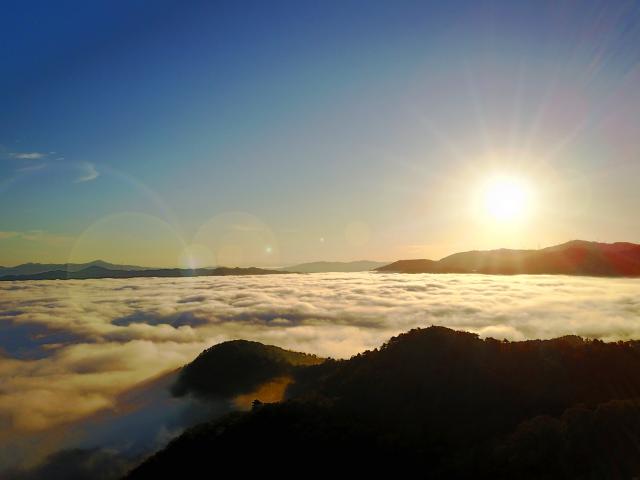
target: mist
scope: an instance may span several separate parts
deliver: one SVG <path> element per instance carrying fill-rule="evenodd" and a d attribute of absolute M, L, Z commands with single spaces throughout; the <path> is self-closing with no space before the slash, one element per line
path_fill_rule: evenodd
<path fill-rule="evenodd" d="M 0 469 L 16 463 L 32 464 L 61 446 L 54 439 L 64 437 L 64 447 L 118 447 L 116 431 L 86 419 L 123 417 L 123 398 L 130 399 L 133 390 L 184 365 L 209 346 L 226 340 L 242 338 L 327 357 L 344 358 L 378 346 L 391 336 L 411 328 L 438 325 L 474 332 L 484 337 L 515 340 L 556 337 L 571 334 L 607 340 L 640 338 L 638 280 L 555 276 L 420 275 L 360 273 L 331 274 L 298 275 L 63 281 L 7 282 L 0 284 L 0 392 Z M 137 421 L 150 426 L 132 452 L 160 446 L 189 423 L 182 418 L 202 406 L 187 405 L 154 387 L 147 402 L 162 402 L 163 408 L 146 407 L 148 419 Z M 160 423 L 152 412 L 165 416 Z"/>

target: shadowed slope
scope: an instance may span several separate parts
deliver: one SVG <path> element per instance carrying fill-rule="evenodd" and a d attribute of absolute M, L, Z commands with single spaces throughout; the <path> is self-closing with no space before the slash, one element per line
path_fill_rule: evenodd
<path fill-rule="evenodd" d="M 525 477 L 572 478 L 593 471 L 639 473 L 637 459 L 640 423 L 620 420 L 640 413 L 635 399 L 640 397 L 640 344 L 636 342 L 605 343 L 573 337 L 521 342 L 498 341 L 440 327 L 413 330 L 390 340 L 384 347 L 341 361 L 329 361 L 299 369 L 287 395 L 291 399 L 282 403 L 257 406 L 251 413 L 230 416 L 218 423 L 205 424 L 190 430 L 132 472 L 130 478 L 153 478 L 161 472 L 173 475 L 204 468 L 212 461 L 219 468 L 235 468 L 237 473 L 277 473 L 285 477 L 343 472 L 374 474 L 386 471 L 396 474 L 411 467 L 421 473 L 418 477 L 469 477 L 502 478 Z M 558 450 L 538 446 L 530 453 L 532 438 L 553 441 Z M 611 447 L 603 451 L 604 442 L 590 436 L 607 428 Z M 571 451 L 570 465 L 547 457 Z M 532 457 L 540 463 L 534 477 L 528 468 Z M 571 439 L 564 436 L 564 425 L 573 419 Z M 541 414 L 552 420 L 539 420 Z"/>
<path fill-rule="evenodd" d="M 192 362 L 184 367 L 180 372 L 177 380 L 172 389 L 173 395 L 182 396 L 190 393 L 199 396 L 214 398 L 219 397 L 226 397 L 249 393 L 265 382 L 286 375 L 291 375 L 297 367 L 319 364 L 325 360 L 312 355 L 289 351 L 277 347 L 244 340 L 238 340 L 221 343 L 204 351 Z"/>
<path fill-rule="evenodd" d="M 239 409 L 247 410 L 255 398 L 264 401 L 277 401 L 281 400 L 297 369 L 323 362 L 321 358 L 254 342 L 238 340 L 218 344 L 204 351 L 192 362 L 182 368 L 141 383 L 119 395 L 112 406 L 63 427 L 71 439 L 68 444 L 58 445 L 58 449 L 33 467 L 17 466 L 0 472 L 0 478 L 10 480 L 65 478 L 113 480 L 120 477 L 147 456 L 165 445 L 170 438 L 181 433 L 185 429 L 206 420 L 212 420 Z M 106 461 L 113 468 L 103 468 Z"/>

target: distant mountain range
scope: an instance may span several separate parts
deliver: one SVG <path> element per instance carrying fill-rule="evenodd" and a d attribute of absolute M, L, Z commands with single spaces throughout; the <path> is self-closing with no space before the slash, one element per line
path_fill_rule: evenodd
<path fill-rule="evenodd" d="M 414 273 L 472 273 L 495 274 L 552 274 L 602 276 L 640 276 L 640 245 L 631 243 L 603 243 L 575 240 L 566 243 L 538 250 L 516 250 L 504 249 L 484 251 L 472 251 L 453 254 L 438 261 L 425 259 L 401 260 L 376 269 L 379 272 Z"/>
<path fill-rule="evenodd" d="M 289 274 L 290 272 L 279 270 L 273 270 L 250 267 L 245 268 L 239 267 L 222 267 L 198 269 L 181 269 L 177 268 L 129 270 L 110 269 L 97 265 L 93 265 L 79 270 L 55 270 L 29 274 L 2 275 L 0 271 L 0 281 L 46 280 L 89 279 L 114 278 L 164 277 L 186 277 L 209 276 L 248 275 L 281 274 Z"/>
<path fill-rule="evenodd" d="M 12 267 L 0 267 L 0 281 L 72 279 L 125 278 L 150 277 L 177 277 L 303 273 L 342 272 L 357 272 L 370 271 L 396 273 L 471 273 L 494 274 L 553 274 L 622 277 L 640 276 L 640 245 L 626 242 L 604 243 L 576 240 L 539 250 L 518 250 L 506 249 L 460 252 L 438 260 L 422 259 L 400 260 L 389 264 L 367 260 L 348 262 L 327 262 L 323 261 L 299 264 L 279 269 L 265 269 L 254 267 L 224 267 L 191 269 L 143 267 L 132 265 L 119 265 L 100 260 L 79 264 L 50 264 L 28 263 Z"/>
<path fill-rule="evenodd" d="M 361 260 L 362 261 L 342 262 L 332 262 L 322 261 L 298 264 L 282 269 L 290 272 L 301 273 L 313 273 L 336 272 L 356 272 L 369 271 L 388 264 L 385 262 L 380 262 Z"/>
<path fill-rule="evenodd" d="M 352 272 L 369 271 L 386 264 L 385 262 L 362 261 L 346 262 L 316 262 L 301 264 L 281 269 L 265 269 L 253 267 L 246 268 L 238 267 L 233 268 L 225 267 L 190 269 L 144 267 L 132 265 L 124 265 L 114 264 L 100 260 L 79 264 L 70 263 L 56 264 L 27 263 L 13 267 L 0 267 L 0 281 L 39 280 L 88 279 L 113 278 L 168 277 L 214 276 L 233 275 L 249 275 L 299 273 L 341 272 Z"/>
<path fill-rule="evenodd" d="M 126 265 L 114 264 L 101 260 L 96 260 L 85 263 L 44 264 L 40 263 L 27 263 L 12 267 L 0 267 L 0 277 L 10 275 L 31 275 L 54 271 L 77 272 L 92 267 L 99 267 L 111 270 L 135 271 L 150 270 L 155 269 L 152 267 L 144 267 L 132 265 Z"/>

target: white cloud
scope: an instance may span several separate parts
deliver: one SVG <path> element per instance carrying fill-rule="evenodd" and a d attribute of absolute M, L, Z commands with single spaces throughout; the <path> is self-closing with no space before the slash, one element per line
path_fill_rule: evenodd
<path fill-rule="evenodd" d="M 187 363 L 206 347 L 228 339 L 243 338 L 326 356 L 345 357 L 381 345 L 388 337 L 415 327 L 439 325 L 476 332 L 483 336 L 514 339 L 545 338 L 574 334 L 610 340 L 640 338 L 640 280 L 552 276 L 415 275 L 359 273 L 183 278 L 158 278 L 17 282 L 0 282 L 0 348 L 5 351 L 0 370 L 0 448 L 18 435 L 60 425 L 111 405 L 118 394 L 145 379 Z"/>
<path fill-rule="evenodd" d="M 90 181 L 96 179 L 100 174 L 92 163 L 86 162 L 79 164 L 81 172 L 80 176 L 75 179 L 75 183 L 78 183 Z"/>
<path fill-rule="evenodd" d="M 47 154 L 46 153 L 36 152 L 23 152 L 19 153 L 12 153 L 9 155 L 13 158 L 25 160 L 35 160 L 44 158 Z"/>

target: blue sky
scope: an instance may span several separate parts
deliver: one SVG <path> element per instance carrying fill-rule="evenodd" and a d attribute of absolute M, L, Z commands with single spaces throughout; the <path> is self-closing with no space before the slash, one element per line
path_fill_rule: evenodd
<path fill-rule="evenodd" d="M 24 1 L 1 5 L 0 55 L 0 264 L 10 265 L 27 261 L 85 261 L 94 258 L 151 265 L 245 264 L 276 265 L 312 260 L 436 258 L 458 250 L 505 247 L 532 248 L 573 239 L 640 241 L 638 178 L 640 174 L 640 10 L 637 2 L 408 2 L 326 2 Z M 534 207 L 522 221 L 502 226 L 474 214 L 475 192 L 486 178 L 498 172 L 525 178 L 535 195 Z"/>

